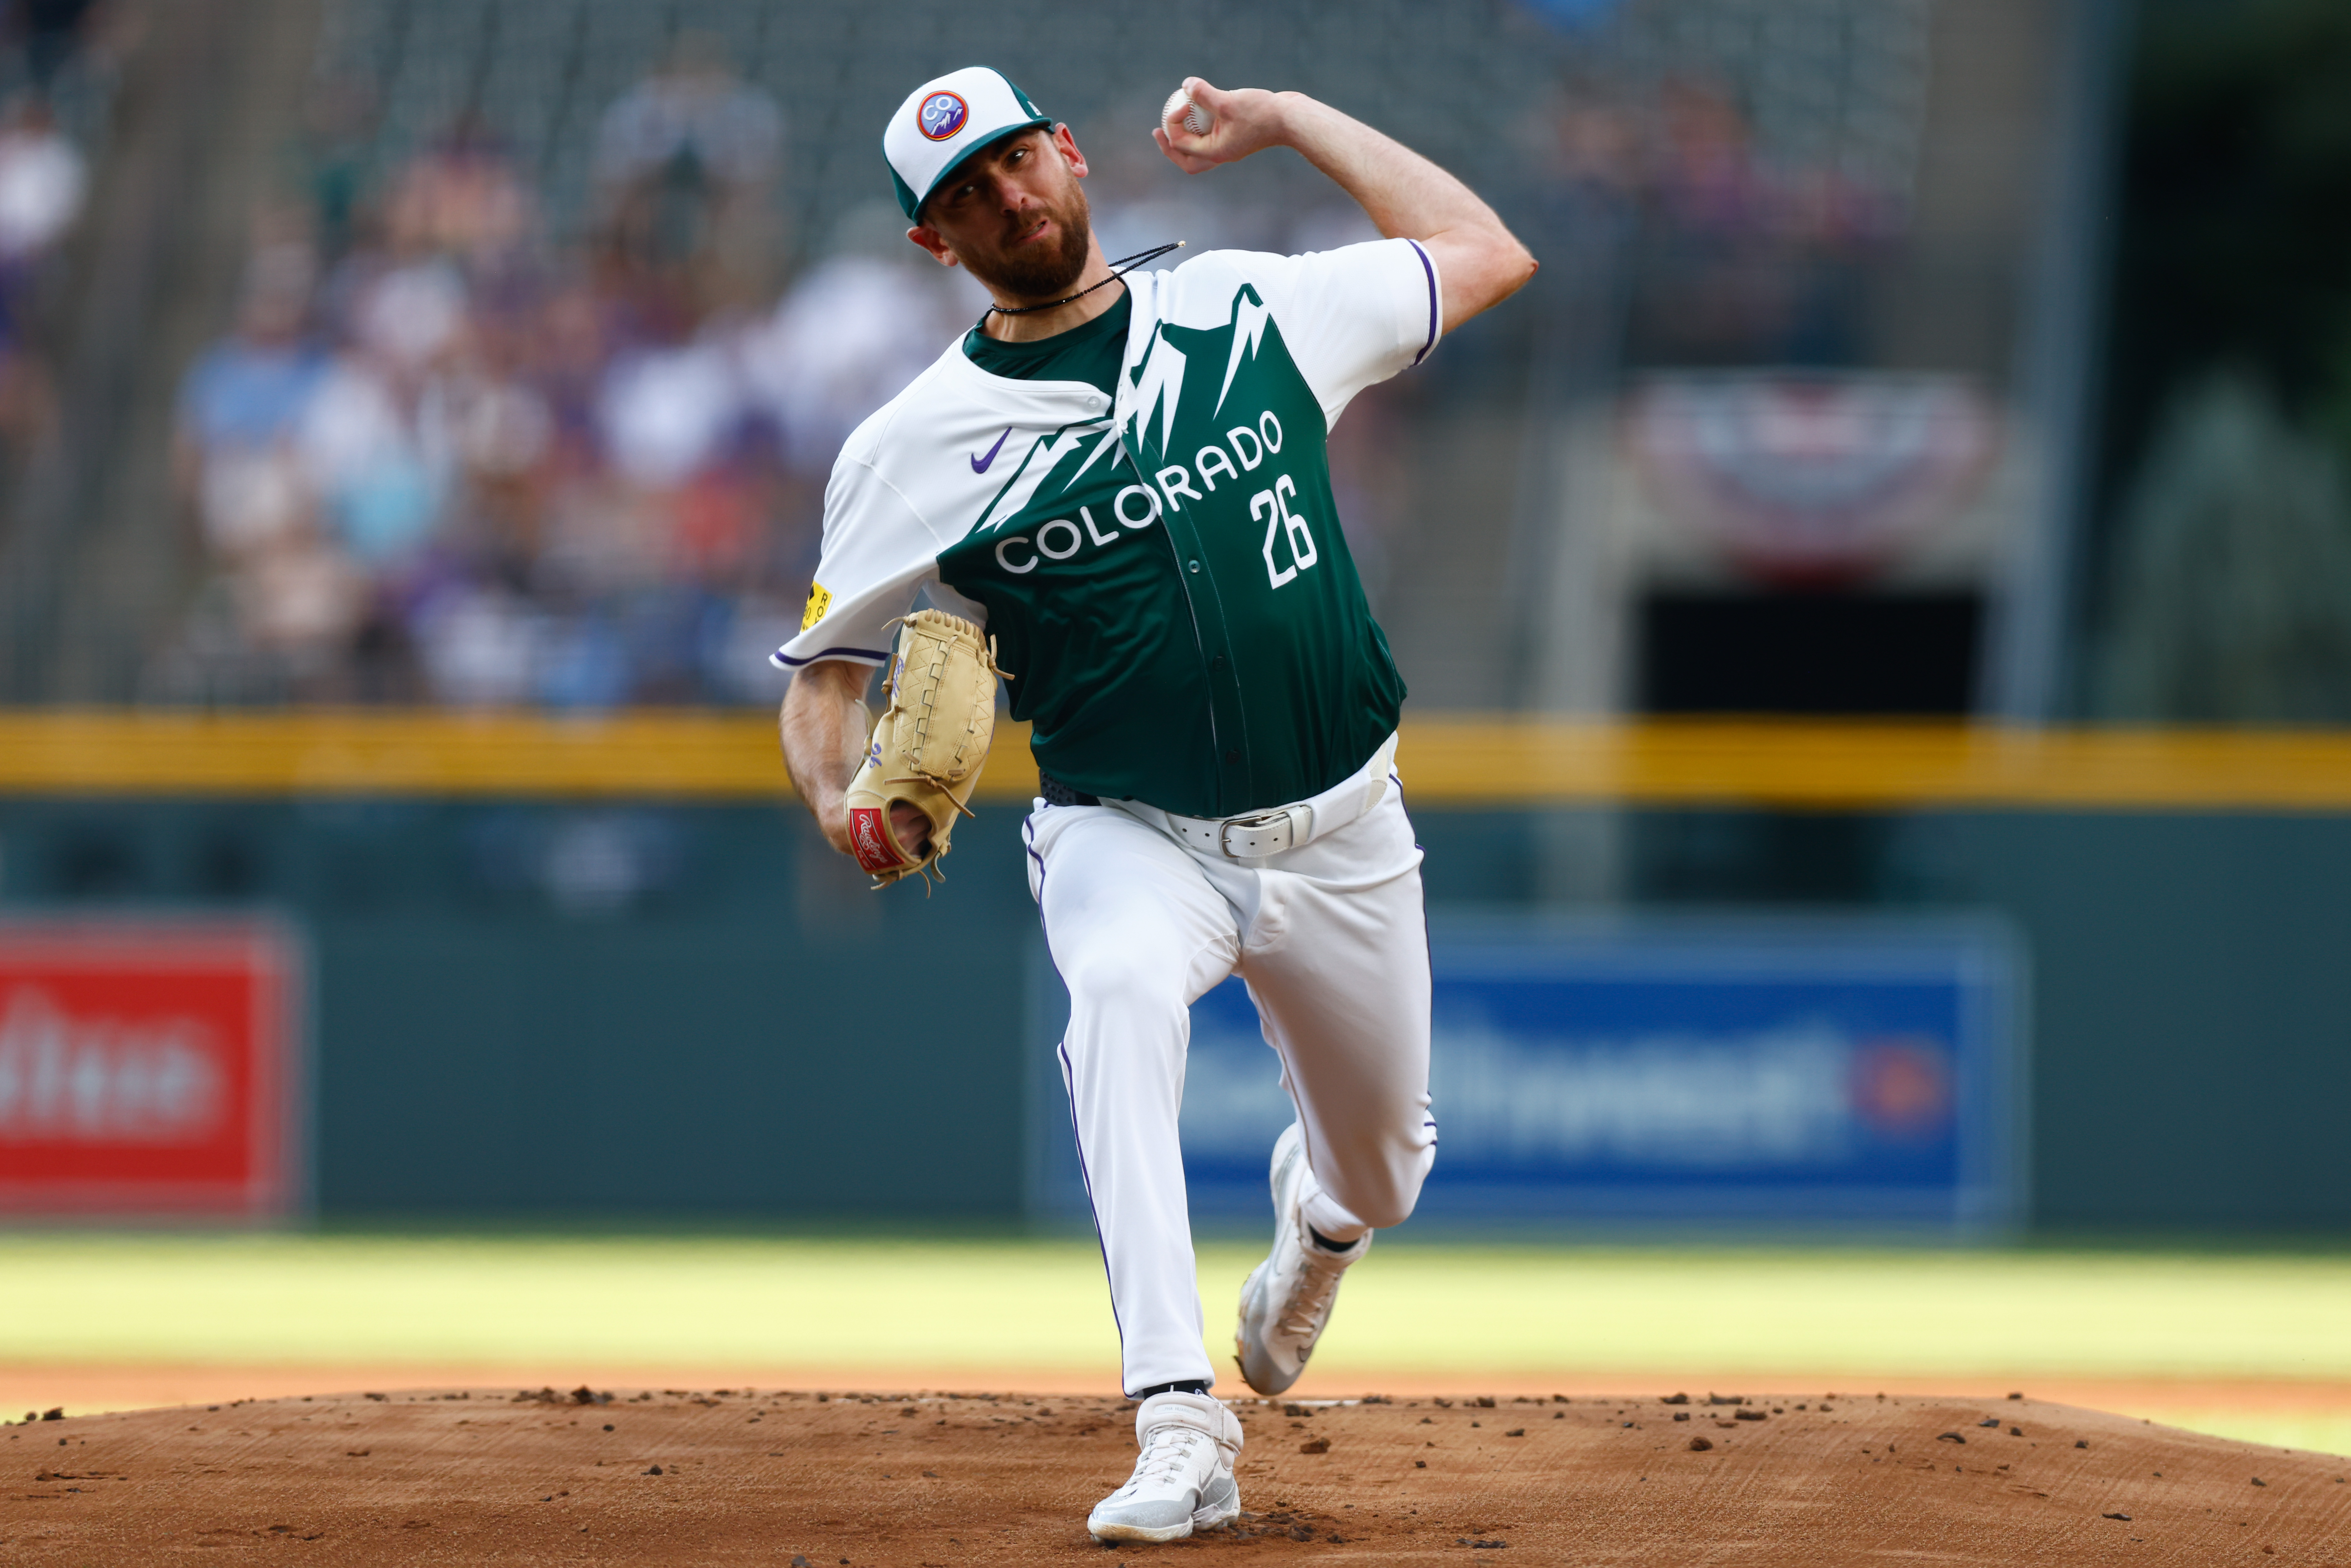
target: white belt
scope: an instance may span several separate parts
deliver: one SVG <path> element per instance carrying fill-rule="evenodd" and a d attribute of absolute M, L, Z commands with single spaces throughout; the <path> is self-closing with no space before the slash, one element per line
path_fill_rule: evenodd
<path fill-rule="evenodd" d="M 1230 859 L 1260 859 L 1301 847 L 1360 819 L 1383 800 L 1393 764 L 1397 737 L 1392 734 L 1364 767 L 1347 779 L 1311 799 L 1269 810 L 1228 819 L 1203 819 L 1174 814 L 1138 801 L 1121 800 L 1105 801 L 1166 832 L 1190 847 L 1218 852 Z"/>

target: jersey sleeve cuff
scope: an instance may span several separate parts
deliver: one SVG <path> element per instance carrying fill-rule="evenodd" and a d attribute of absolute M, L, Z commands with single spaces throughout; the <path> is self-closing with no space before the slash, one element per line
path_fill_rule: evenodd
<path fill-rule="evenodd" d="M 772 666 L 793 671 L 817 662 L 836 661 L 878 665 L 886 663 L 890 655 L 888 651 L 843 646 L 827 647 L 795 654 L 788 651 L 791 645 L 788 644 L 768 656 Z"/>
<path fill-rule="evenodd" d="M 1407 239 L 1407 243 L 1419 261 L 1426 283 L 1426 337 L 1410 363 L 1415 367 L 1422 363 L 1438 341 L 1442 332 L 1441 306 L 1441 291 L 1434 259 L 1418 241 Z"/>

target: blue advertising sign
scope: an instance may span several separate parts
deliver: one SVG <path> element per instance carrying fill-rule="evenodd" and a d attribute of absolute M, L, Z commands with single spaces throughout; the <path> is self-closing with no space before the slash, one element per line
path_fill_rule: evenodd
<path fill-rule="evenodd" d="M 1435 998 L 1431 1080 L 1440 1148 L 1419 1212 L 1423 1218 L 1867 1226 L 1980 1234 L 2022 1213 L 2020 1141 L 2022 956 L 2006 928 L 1991 923 L 1887 917 L 1575 920 L 1527 916 L 1438 920 L 1431 924 Z M 1192 1209 L 1201 1221 L 1263 1218 L 1267 1152 L 1292 1114 L 1244 985 L 1233 979 L 1196 1003 L 1181 1124 Z"/>

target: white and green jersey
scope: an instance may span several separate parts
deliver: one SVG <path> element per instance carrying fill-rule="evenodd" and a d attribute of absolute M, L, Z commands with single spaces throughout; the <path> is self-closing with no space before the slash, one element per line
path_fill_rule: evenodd
<path fill-rule="evenodd" d="M 1132 313 L 1114 397 L 1084 382 L 1014 380 L 983 371 L 957 344 L 850 436 L 828 486 L 821 558 L 800 632 L 774 656 L 786 668 L 831 658 L 879 664 L 918 590 L 994 634 L 1015 716 L 1029 720 L 1040 768 L 1080 790 L 1193 816 L 1226 817 L 1313 797 L 1355 771 L 1395 727 L 1405 688 L 1365 601 L 1335 513 L 1325 453 L 1327 432 L 1356 392 L 1425 358 L 1441 332 L 1437 271 L 1418 244 L 1396 239 L 1299 256 L 1212 251 L 1165 273 L 1132 276 Z"/>

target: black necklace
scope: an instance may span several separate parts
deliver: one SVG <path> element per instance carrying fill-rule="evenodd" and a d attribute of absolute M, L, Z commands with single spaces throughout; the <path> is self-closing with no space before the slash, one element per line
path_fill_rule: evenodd
<path fill-rule="evenodd" d="M 1005 308 L 992 304 L 984 310 L 974 329 L 983 331 L 987 319 L 991 314 L 1019 315 L 1051 309 L 1071 303 L 1102 287 L 1122 280 L 1125 274 L 1185 246 L 1186 242 L 1176 241 L 1142 252 L 1111 264 L 1113 269 L 1109 277 L 1066 298 L 1047 303 L 1019 308 Z"/>

